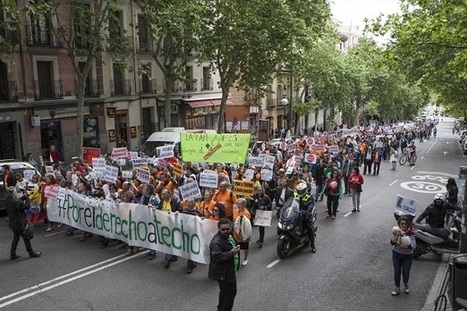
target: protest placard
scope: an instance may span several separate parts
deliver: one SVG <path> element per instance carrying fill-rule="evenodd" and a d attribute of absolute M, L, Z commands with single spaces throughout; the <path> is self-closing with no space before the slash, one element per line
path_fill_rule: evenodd
<path fill-rule="evenodd" d="M 315 142 L 313 137 L 308 137 L 306 140 L 306 144 L 309 145 L 313 145 Z"/>
<path fill-rule="evenodd" d="M 156 157 L 160 159 L 172 157 L 174 157 L 174 145 L 165 145 L 167 146 L 156 147 Z"/>
<path fill-rule="evenodd" d="M 123 170 L 122 173 L 122 178 L 125 179 L 132 179 L 133 177 L 133 172 L 129 170 Z"/>
<path fill-rule="evenodd" d="M 150 171 L 146 169 L 141 169 L 143 168 L 139 167 L 135 169 L 136 173 L 136 179 L 144 183 L 148 183 L 150 180 Z"/>
<path fill-rule="evenodd" d="M 24 170 L 23 173 L 24 179 L 28 181 L 31 181 L 33 177 L 36 173 L 36 171 L 34 170 Z"/>
<path fill-rule="evenodd" d="M 56 199 L 58 195 L 59 187 L 46 186 L 44 191 L 44 195 L 47 199 L 48 198 Z"/>
<path fill-rule="evenodd" d="M 138 152 L 134 151 L 130 151 L 130 160 L 132 161 L 139 158 L 139 156 Z"/>
<path fill-rule="evenodd" d="M 256 172 L 252 169 L 247 169 L 244 174 L 244 179 L 248 181 L 251 181 L 252 180 L 254 176 L 254 172 Z"/>
<path fill-rule="evenodd" d="M 147 166 L 148 162 L 148 159 L 146 158 L 138 158 L 140 157 L 133 159 L 132 162 L 133 168 L 137 168 L 143 166 Z"/>
<path fill-rule="evenodd" d="M 266 169 L 262 169 L 261 172 L 261 180 L 265 181 L 269 181 L 272 180 L 273 176 L 273 174 L 272 170 Z"/>
<path fill-rule="evenodd" d="M 95 158 L 99 158 L 100 156 L 100 148 L 83 147 L 82 149 L 83 157 L 83 163 L 90 164 L 92 164 L 92 159 Z"/>
<path fill-rule="evenodd" d="M 218 134 L 196 133 L 182 133 L 180 135 L 182 160 L 188 162 L 211 162 L 234 163 L 245 163 L 246 158 L 250 141 L 250 134 Z"/>
<path fill-rule="evenodd" d="M 183 185 L 179 187 L 180 192 L 183 199 L 184 200 L 186 200 L 190 198 L 194 198 L 201 197 L 200 189 L 199 188 L 197 183 L 196 182 L 192 182 Z"/>
<path fill-rule="evenodd" d="M 397 197 L 395 209 L 396 213 L 398 211 L 403 214 L 408 214 L 414 216 L 416 215 L 416 211 L 418 207 L 418 202 L 412 199 L 399 195 L 397 195 Z"/>
<path fill-rule="evenodd" d="M 248 159 L 249 166 L 250 165 L 257 167 L 262 167 L 264 163 L 264 158 L 262 157 L 254 157 L 250 156 Z"/>
<path fill-rule="evenodd" d="M 46 177 L 47 175 L 51 175 L 55 177 L 55 175 L 54 171 L 53 166 L 45 166 Z"/>
<path fill-rule="evenodd" d="M 339 152 L 339 146 L 335 145 L 330 145 L 328 149 L 329 149 L 329 153 L 334 154 L 340 153 Z"/>
<path fill-rule="evenodd" d="M 325 151 L 325 147 L 324 145 L 314 144 L 315 145 L 311 145 L 311 150 L 317 152 L 323 152 Z"/>
<path fill-rule="evenodd" d="M 272 211 L 262 210 L 256 210 L 255 218 L 254 221 L 254 225 L 257 226 L 270 227 L 271 225 L 272 215 Z"/>
<path fill-rule="evenodd" d="M 317 157 L 313 154 L 309 153 L 305 153 L 305 162 L 312 164 L 316 164 L 317 160 Z"/>
<path fill-rule="evenodd" d="M 271 164 L 273 166 L 275 162 L 275 156 L 269 155 L 264 155 L 264 164 Z"/>
<path fill-rule="evenodd" d="M 128 154 L 128 151 L 126 147 L 121 147 L 117 148 L 114 148 L 112 149 L 111 158 L 115 160 L 121 158 L 127 158 Z"/>
<path fill-rule="evenodd" d="M 297 145 L 295 144 L 291 144 L 287 145 L 287 151 L 288 153 L 292 153 L 295 152 L 295 151 L 297 147 Z"/>
<path fill-rule="evenodd" d="M 114 183 L 117 181 L 118 175 L 118 168 L 110 165 L 105 165 L 105 169 L 103 179 L 108 182 Z"/>
<path fill-rule="evenodd" d="M 203 172 L 200 173 L 200 187 L 213 188 L 217 188 L 218 186 L 218 176 L 215 172 L 211 172 L 213 173 L 203 171 Z"/>
<path fill-rule="evenodd" d="M 181 164 L 175 163 L 173 165 L 173 171 L 174 175 L 179 176 L 183 176 L 183 166 Z"/>
<path fill-rule="evenodd" d="M 233 190 L 235 194 L 245 196 L 250 196 L 250 197 L 254 195 L 254 182 L 250 181 L 235 180 L 234 183 L 234 188 Z"/>

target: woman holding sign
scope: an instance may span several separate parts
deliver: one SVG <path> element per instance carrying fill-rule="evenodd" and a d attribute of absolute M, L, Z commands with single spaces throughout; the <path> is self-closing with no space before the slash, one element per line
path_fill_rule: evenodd
<path fill-rule="evenodd" d="M 271 200 L 268 195 L 264 194 L 264 189 L 261 187 L 257 187 L 256 192 L 253 197 L 253 206 L 252 211 L 253 217 L 259 216 L 259 214 L 263 214 L 264 211 L 271 211 Z M 255 242 L 258 246 L 258 248 L 261 248 L 263 244 L 264 240 L 265 230 L 265 226 L 261 225 L 258 225 L 259 231 L 259 239 Z"/>
<path fill-rule="evenodd" d="M 247 265 L 248 261 L 249 248 L 249 244 L 251 237 L 252 230 L 251 225 L 251 216 L 250 212 L 246 209 L 247 202 L 245 198 L 239 198 L 236 202 L 238 208 L 233 212 L 234 226 L 234 230 L 233 235 L 235 239 L 240 246 L 240 250 L 244 250 L 244 256 L 242 264 L 243 266 Z"/>

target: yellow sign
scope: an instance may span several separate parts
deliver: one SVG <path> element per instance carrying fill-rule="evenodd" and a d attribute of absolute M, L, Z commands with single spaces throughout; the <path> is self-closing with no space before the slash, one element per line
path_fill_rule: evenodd
<path fill-rule="evenodd" d="M 173 166 L 173 173 L 177 176 L 183 176 L 183 168 L 181 164 L 174 163 Z"/>
<path fill-rule="evenodd" d="M 182 160 L 186 162 L 194 162 L 233 163 L 245 163 L 246 158 L 250 141 L 250 134 L 218 134 L 196 133 L 180 133 L 181 147 L 181 152 Z"/>
<path fill-rule="evenodd" d="M 254 183 L 253 181 L 235 180 L 234 183 L 234 188 L 233 190 L 235 194 L 244 196 L 248 196 L 252 197 L 254 194 Z"/>

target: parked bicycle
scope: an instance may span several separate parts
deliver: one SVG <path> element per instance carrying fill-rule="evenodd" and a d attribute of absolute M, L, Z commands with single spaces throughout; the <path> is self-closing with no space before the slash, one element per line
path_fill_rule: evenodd
<path fill-rule="evenodd" d="M 417 161 L 417 157 L 416 153 L 410 154 L 410 150 L 408 148 L 404 148 L 403 153 L 400 157 L 399 160 L 399 164 L 402 165 L 403 165 L 408 161 L 410 165 L 415 165 L 416 159 Z"/>

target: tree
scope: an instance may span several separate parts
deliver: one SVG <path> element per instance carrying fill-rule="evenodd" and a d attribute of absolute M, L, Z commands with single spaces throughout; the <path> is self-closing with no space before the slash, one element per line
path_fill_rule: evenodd
<path fill-rule="evenodd" d="M 141 10 L 141 15 L 145 22 L 140 24 L 144 26 L 150 37 L 150 45 L 155 44 L 155 48 L 152 55 L 157 65 L 164 75 L 165 83 L 165 102 L 164 117 L 166 126 L 171 126 L 171 99 L 176 80 L 185 83 L 193 83 L 192 78 L 187 75 L 186 66 L 191 56 L 197 54 L 200 48 L 200 33 L 203 23 L 203 18 L 206 8 L 205 1 L 199 0 L 194 1 L 174 0 L 164 0 L 158 1 L 156 5 L 153 0 L 136 0 L 135 2 Z"/>
<path fill-rule="evenodd" d="M 82 156 L 83 136 L 84 99 L 87 77 L 95 60 L 102 61 L 102 52 L 108 52 L 116 58 L 120 58 L 129 52 L 129 43 L 123 36 L 123 32 L 115 31 L 121 29 L 121 23 L 116 13 L 115 0 L 94 0 L 89 3 L 78 0 L 58 0 L 56 1 L 38 1 L 29 3 L 28 8 L 29 14 L 33 17 L 41 16 L 47 19 L 52 26 L 51 31 L 60 43 L 62 48 L 66 50 L 76 75 L 77 119 L 77 135 L 76 154 Z M 84 66 L 79 65 L 84 62 Z"/>
<path fill-rule="evenodd" d="M 250 1 L 246 0 L 212 0 L 207 2 L 209 11 L 205 19 L 205 26 L 202 38 L 203 58 L 211 60 L 211 67 L 219 72 L 222 95 L 218 126 L 218 131 L 223 133 L 225 124 L 225 107 L 230 87 L 234 85 L 247 93 L 253 88 L 260 92 L 265 93 L 264 88 L 283 67 L 292 70 L 289 66 L 290 56 L 300 53 L 301 44 L 308 41 L 311 33 L 317 37 L 329 14 L 329 9 L 325 1 L 297 0 L 293 1 L 265 0 Z"/>

